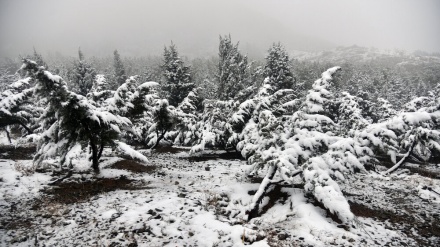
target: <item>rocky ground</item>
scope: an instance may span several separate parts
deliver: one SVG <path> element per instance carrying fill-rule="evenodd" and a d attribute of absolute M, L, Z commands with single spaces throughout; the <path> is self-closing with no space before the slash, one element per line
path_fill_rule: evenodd
<path fill-rule="evenodd" d="M 108 152 L 102 163 L 102 172 L 98 175 L 89 172 L 80 165 L 76 172 L 67 177 L 63 174 L 35 172 L 29 159 L 32 155 L 32 148 L 20 149 L 0 147 L 0 245 L 9 246 L 241 246 L 246 245 L 261 246 L 436 246 L 440 244 L 439 214 L 440 210 L 440 181 L 438 177 L 439 165 L 433 164 L 423 166 L 411 165 L 394 175 L 385 177 L 379 174 L 386 167 L 378 167 L 376 172 L 352 175 L 341 186 L 357 219 L 356 223 L 348 227 L 343 225 L 311 198 L 304 197 L 300 181 L 294 186 L 279 185 L 273 186 L 266 199 L 267 205 L 263 209 L 263 215 L 248 222 L 244 220 L 245 210 L 258 186 L 259 178 L 251 179 L 245 176 L 246 165 L 238 154 L 212 151 L 196 156 L 190 156 L 185 148 L 167 148 L 148 154 L 149 164 L 143 164 L 113 156 Z M 421 169 L 430 171 L 430 173 L 415 173 Z"/>

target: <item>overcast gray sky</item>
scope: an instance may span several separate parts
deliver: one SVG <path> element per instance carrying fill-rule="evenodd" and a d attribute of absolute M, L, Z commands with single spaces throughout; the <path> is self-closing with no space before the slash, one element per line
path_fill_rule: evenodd
<path fill-rule="evenodd" d="M 0 0 L 0 56 L 17 56 L 31 53 L 34 46 L 43 56 L 49 52 L 60 52 L 67 55 L 75 55 L 79 46 L 88 55 L 108 56 L 116 48 L 125 56 L 136 56 L 161 54 L 164 46 L 172 40 L 178 47 L 180 53 L 191 57 L 217 53 L 219 34 L 231 34 L 233 41 L 240 41 L 240 48 L 246 52 L 256 54 L 265 52 L 271 43 L 280 41 L 290 50 L 321 50 L 343 45 L 373 46 L 384 49 L 423 50 L 433 52 L 440 52 L 440 0 L 432 0 L 292 0 L 157 0 Z"/>

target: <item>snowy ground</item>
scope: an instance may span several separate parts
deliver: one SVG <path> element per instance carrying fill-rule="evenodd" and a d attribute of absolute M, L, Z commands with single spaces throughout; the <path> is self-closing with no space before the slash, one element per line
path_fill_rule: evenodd
<path fill-rule="evenodd" d="M 390 177 L 373 174 L 360 174 L 350 177 L 342 187 L 350 202 L 354 213 L 359 216 L 357 223 L 349 229 L 338 224 L 312 199 L 304 197 L 300 184 L 296 187 L 276 186 L 266 199 L 268 204 L 263 215 L 248 222 L 243 220 L 246 208 L 259 185 L 257 180 L 252 180 L 244 176 L 245 162 L 219 152 L 206 153 L 201 157 L 190 157 L 186 149 L 168 150 L 175 152 L 149 153 L 149 163 L 144 166 L 114 157 L 106 157 L 99 176 L 84 172 L 79 172 L 61 182 L 49 185 L 55 178 L 48 173 L 32 173 L 30 160 L 8 159 L 13 152 L 0 149 L 0 178 L 0 246 L 226 246 L 378 246 L 438 246 L 440 239 L 439 225 L 440 197 L 436 192 L 440 191 L 440 180 L 406 172 Z M 84 169 L 85 165 L 77 165 L 79 171 Z M 440 167 L 434 165 L 431 169 L 438 171 Z"/>

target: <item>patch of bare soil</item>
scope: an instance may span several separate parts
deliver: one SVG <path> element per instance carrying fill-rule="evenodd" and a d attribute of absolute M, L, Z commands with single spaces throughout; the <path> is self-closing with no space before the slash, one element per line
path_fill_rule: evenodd
<path fill-rule="evenodd" d="M 148 189 L 147 187 L 143 187 L 135 186 L 132 183 L 134 180 L 129 179 L 124 176 L 117 178 L 99 178 L 95 180 L 91 181 L 79 181 L 62 183 L 49 189 L 45 192 L 48 196 L 48 200 L 51 202 L 61 203 L 64 204 L 68 204 L 85 201 L 91 197 L 103 193 L 118 190 L 131 190 Z M 41 203 L 41 201 L 36 203 Z"/>
<path fill-rule="evenodd" d="M 440 226 L 436 224 L 434 219 L 430 219 L 422 220 L 423 216 L 426 216 L 426 214 L 408 214 L 403 210 L 401 210 L 405 212 L 397 213 L 378 208 L 371 208 L 367 206 L 362 204 L 349 201 L 352 213 L 360 217 L 374 218 L 380 221 L 387 221 L 391 223 L 397 227 L 402 227 L 402 232 L 416 240 L 419 246 L 432 246 L 432 243 L 425 238 L 436 237 L 440 237 Z M 414 233 L 413 229 L 419 234 L 414 234 Z"/>
<path fill-rule="evenodd" d="M 116 169 L 127 170 L 136 173 L 146 173 L 150 174 L 155 172 L 158 168 L 157 166 L 148 166 L 140 164 L 138 162 L 131 160 L 123 160 L 119 161 L 108 167 L 111 168 Z"/>
<path fill-rule="evenodd" d="M 20 146 L 16 147 L 7 145 L 1 145 L 0 148 L 0 157 L 1 159 L 22 160 L 26 160 L 33 159 L 33 157 L 36 151 L 36 146 Z"/>
<path fill-rule="evenodd" d="M 193 156 L 185 158 L 186 159 L 191 162 L 201 162 L 206 161 L 219 159 L 226 160 L 245 160 L 239 152 L 224 152 L 226 153 L 212 154 L 206 154 L 199 156 Z"/>
<path fill-rule="evenodd" d="M 182 152 L 186 152 L 189 150 L 187 149 L 181 148 L 170 146 L 160 146 L 155 149 L 156 152 L 161 153 L 171 153 L 173 154 Z"/>

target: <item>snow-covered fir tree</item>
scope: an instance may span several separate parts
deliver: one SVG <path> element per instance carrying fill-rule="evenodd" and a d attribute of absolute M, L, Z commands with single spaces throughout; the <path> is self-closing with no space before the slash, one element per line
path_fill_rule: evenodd
<path fill-rule="evenodd" d="M 294 80 L 292 72 L 292 66 L 288 55 L 283 46 L 279 43 L 277 44 L 273 44 L 271 48 L 268 50 L 268 54 L 266 57 L 266 64 L 264 67 L 263 73 L 264 77 L 269 79 L 269 83 L 273 86 L 275 91 L 279 89 L 293 89 L 294 84 Z"/>
<path fill-rule="evenodd" d="M 228 145 L 228 140 L 232 134 L 232 130 L 229 121 L 237 106 L 238 106 L 238 102 L 231 100 L 227 101 L 215 100 L 204 100 L 203 103 L 204 106 L 199 129 L 202 132 L 196 145 L 193 146 L 191 150 L 192 153 L 199 152 L 204 150 L 208 147 L 226 149 L 235 148 Z"/>
<path fill-rule="evenodd" d="M 123 84 L 127 78 L 127 76 L 125 70 L 124 65 L 120 56 L 119 52 L 116 49 L 113 53 L 114 57 L 113 61 L 114 75 L 113 73 L 114 78 L 115 88 L 116 88 Z"/>
<path fill-rule="evenodd" d="M 165 78 L 163 89 L 165 91 L 169 104 L 176 107 L 188 94 L 195 86 L 192 80 L 189 67 L 185 65 L 181 58 L 180 58 L 176 47 L 173 43 L 167 48 L 166 46 L 164 49 L 164 56 L 162 68 L 163 68 L 163 74 Z"/>
<path fill-rule="evenodd" d="M 93 85 L 95 79 L 96 73 L 95 69 L 87 62 L 86 62 L 83 54 L 81 50 L 79 48 L 78 53 L 79 60 L 75 61 L 73 70 L 71 73 L 70 80 L 73 85 L 73 87 L 78 94 L 85 96 L 89 93 Z"/>
<path fill-rule="evenodd" d="M 94 79 L 92 87 L 90 91 L 87 95 L 87 98 L 95 102 L 97 106 L 102 107 L 106 106 L 104 105 L 106 101 L 109 98 L 115 93 L 110 90 L 109 89 L 109 85 L 107 81 L 107 80 L 103 74 L 97 74 Z"/>
<path fill-rule="evenodd" d="M 392 104 L 387 100 L 383 98 L 378 98 L 377 101 L 378 101 L 376 111 L 377 111 L 376 114 L 378 117 L 379 121 L 383 121 L 397 114 L 397 112 L 394 108 Z"/>
<path fill-rule="evenodd" d="M 112 145 L 117 146 L 123 151 L 132 154 L 146 161 L 146 158 L 118 140 L 120 132 L 120 127 L 127 126 L 131 124 L 128 119 L 106 111 L 99 110 L 84 97 L 68 90 L 65 81 L 60 77 L 51 73 L 38 65 L 33 61 L 25 59 L 22 68 L 28 72 L 37 82 L 34 91 L 37 97 L 46 99 L 47 104 L 44 112 L 40 118 L 40 123 L 44 131 L 41 134 L 37 147 L 37 153 L 33 160 L 39 165 L 49 158 L 53 157 L 60 156 L 60 168 L 72 167 L 72 161 L 86 148 L 90 149 L 90 154 L 91 166 L 95 172 L 99 172 L 99 160 L 106 145 Z"/>
<path fill-rule="evenodd" d="M 325 112 L 332 100 L 332 95 L 330 91 L 333 76 L 340 68 L 336 67 L 330 69 L 323 73 L 321 78 L 314 83 L 299 111 L 296 111 L 288 121 L 282 121 L 270 111 L 266 110 L 261 112 L 256 122 L 251 119 L 243 131 L 244 139 L 237 146 L 251 165 L 247 174 L 254 176 L 263 170 L 266 174 L 247 211 L 247 215 L 249 219 L 257 216 L 264 205 L 263 196 L 272 188 L 277 172 L 280 179 L 288 183 L 292 183 L 295 176 L 300 174 L 305 184 L 304 192 L 311 195 L 324 205 L 329 211 L 337 215 L 342 221 L 347 223 L 355 219 L 336 181 L 345 179 L 343 174 L 363 170 L 362 162 L 367 161 L 372 154 L 371 150 L 351 138 L 344 138 L 333 135 L 336 125 Z"/>
<path fill-rule="evenodd" d="M 155 144 L 150 143 L 150 139 L 154 138 L 151 134 L 152 128 L 155 123 L 154 115 L 155 109 L 157 103 L 160 99 L 159 94 L 157 90 L 159 88 L 159 84 L 155 82 L 145 82 L 138 86 L 136 90 L 128 100 L 133 107 L 129 109 L 127 116 L 128 116 L 132 123 L 131 130 L 133 131 L 125 133 L 127 137 L 132 140 L 142 144 L 147 147 L 150 147 Z"/>
<path fill-rule="evenodd" d="M 234 45 L 232 41 L 230 36 L 220 37 L 219 50 L 218 79 L 218 98 L 221 100 L 227 100 L 234 99 L 237 93 L 248 85 L 248 65 L 247 56 L 242 55 L 238 49 L 238 43 Z"/>
<path fill-rule="evenodd" d="M 160 143 L 166 136 L 167 132 L 171 131 L 174 127 L 176 125 L 177 121 L 176 115 L 174 107 L 169 105 L 168 101 L 165 99 L 158 99 L 153 109 L 153 122 L 152 126 L 148 130 L 148 145 L 153 149 L 157 147 Z"/>
<path fill-rule="evenodd" d="M 138 81 L 137 80 L 137 76 L 131 76 L 122 84 L 118 87 L 114 93 L 113 97 L 108 100 L 109 105 L 108 108 L 110 112 L 118 114 L 124 116 L 128 116 L 130 110 L 134 107 L 130 100 L 133 96 L 136 90 L 137 85 Z"/>
<path fill-rule="evenodd" d="M 46 69 L 50 69 L 49 68 L 47 64 L 43 59 L 42 55 L 36 51 L 35 46 L 33 49 L 33 55 L 29 58 L 36 62 L 38 66 L 42 66 Z"/>
<path fill-rule="evenodd" d="M 31 102 L 32 100 L 33 90 L 34 89 L 30 88 L 29 82 L 32 78 L 28 77 L 24 79 L 20 79 L 13 83 L 9 85 L 8 89 L 4 91 L 0 94 L 0 129 L 4 129 L 6 133 L 10 143 L 11 143 L 9 127 L 14 126 L 18 126 L 24 130 L 27 135 L 33 132 L 30 125 L 32 122 L 33 118 L 37 117 L 39 112 L 37 107 L 36 109 Z"/>
<path fill-rule="evenodd" d="M 342 97 L 338 105 L 338 118 L 337 118 L 339 130 L 338 132 L 342 135 L 347 134 L 351 136 L 357 131 L 365 128 L 369 123 L 362 115 L 362 110 L 358 103 L 358 102 L 362 100 L 355 96 L 350 95 L 348 92 L 342 92 Z"/>
<path fill-rule="evenodd" d="M 174 131 L 170 132 L 168 138 L 174 140 L 174 144 L 187 145 L 194 145 L 199 139 L 201 135 L 200 128 L 202 124 L 200 118 L 203 108 L 203 101 L 200 95 L 201 88 L 194 88 L 183 100 L 176 109 L 177 123 Z"/>

